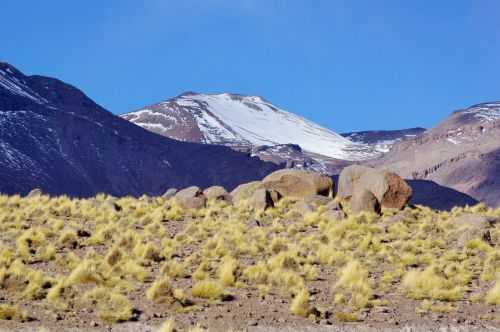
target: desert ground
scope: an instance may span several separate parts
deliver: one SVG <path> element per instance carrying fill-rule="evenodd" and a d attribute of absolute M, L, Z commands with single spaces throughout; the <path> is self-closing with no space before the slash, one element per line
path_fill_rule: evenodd
<path fill-rule="evenodd" d="M 0 195 L 0 330 L 11 331 L 335 331 L 435 331 L 500 330 L 500 222 L 500 209 L 490 209 L 482 204 L 441 213 L 422 206 L 407 206 L 403 210 L 383 208 L 381 213 L 365 212 L 355 213 L 339 199 L 314 195 L 300 199 L 284 198 L 265 208 L 258 208 L 249 193 L 241 192 L 237 201 L 224 195 L 208 199 L 203 207 L 187 208 L 171 195 L 162 197 L 118 198 L 102 195 L 86 199 L 47 196 L 40 193 L 26 197 Z"/>

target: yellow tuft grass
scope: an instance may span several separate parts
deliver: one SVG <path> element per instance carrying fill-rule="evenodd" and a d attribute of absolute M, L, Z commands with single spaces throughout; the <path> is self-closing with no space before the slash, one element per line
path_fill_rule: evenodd
<path fill-rule="evenodd" d="M 220 299 L 223 295 L 224 291 L 222 286 L 217 281 L 211 280 L 202 280 L 193 285 L 191 292 L 193 296 L 207 299 L 216 300 Z"/>

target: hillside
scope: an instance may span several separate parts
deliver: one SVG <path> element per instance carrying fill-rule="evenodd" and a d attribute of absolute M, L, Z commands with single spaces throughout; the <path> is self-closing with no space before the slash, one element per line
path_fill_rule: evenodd
<path fill-rule="evenodd" d="M 54 78 L 25 75 L 7 63 L 0 63 L 0 156 L 0 192 L 25 194 L 34 188 L 40 188 L 46 193 L 79 196 L 89 196 L 101 192 L 117 195 L 161 194 L 168 188 L 195 184 L 205 186 L 217 183 L 231 188 L 243 182 L 259 178 L 277 168 L 274 164 L 264 163 L 259 160 L 225 147 L 179 142 L 154 134 L 116 116 L 99 106 L 78 89 Z"/>
<path fill-rule="evenodd" d="M 354 142 L 372 145 L 378 151 L 382 153 L 387 153 L 390 149 L 396 142 L 410 138 L 411 138 L 423 133 L 426 130 L 423 128 L 417 127 L 415 128 L 404 129 L 398 130 L 374 130 L 354 132 L 341 133 L 342 136 Z"/>
<path fill-rule="evenodd" d="M 493 206 L 500 206 L 500 181 L 498 177 L 500 173 L 500 103 L 491 102 L 475 105 L 455 112 L 437 126 L 415 137 L 394 144 L 391 150 L 380 159 L 369 163 L 374 165 L 388 167 L 404 177 L 409 178 L 430 180 L 468 194 Z"/>

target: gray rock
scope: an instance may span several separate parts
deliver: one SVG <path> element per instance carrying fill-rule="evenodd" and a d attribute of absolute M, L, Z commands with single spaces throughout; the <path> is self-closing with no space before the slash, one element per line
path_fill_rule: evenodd
<path fill-rule="evenodd" d="M 206 198 L 200 188 L 196 186 L 192 186 L 181 190 L 175 194 L 175 198 L 183 208 L 192 209 L 198 209 L 202 208 L 206 206 Z"/>
<path fill-rule="evenodd" d="M 333 191 L 333 181 L 330 177 L 317 173 L 294 169 L 283 169 L 272 173 L 265 177 L 259 186 L 259 188 L 276 190 L 278 192 L 284 197 L 290 197 L 299 199 L 313 195 L 331 196 Z"/>
<path fill-rule="evenodd" d="M 317 207 L 319 206 L 326 205 L 333 202 L 332 198 L 320 195 L 314 194 L 313 195 L 309 195 L 300 200 L 306 203 L 310 204 Z"/>
<path fill-rule="evenodd" d="M 39 197 L 43 195 L 43 193 L 41 189 L 37 188 L 36 188 L 32 190 L 31 190 L 26 197 L 28 198 Z"/>
<path fill-rule="evenodd" d="M 344 211 L 340 210 L 326 210 L 326 211 L 322 213 L 322 217 L 326 218 L 330 220 L 341 220 L 347 217 Z"/>
<path fill-rule="evenodd" d="M 294 206 L 295 210 L 299 212 L 300 214 L 304 215 L 314 212 L 316 209 L 317 208 L 313 205 L 302 200 L 299 201 L 294 204 Z"/>
<path fill-rule="evenodd" d="M 178 190 L 175 188 L 169 188 L 162 196 L 162 197 L 167 199 L 173 197 L 177 194 Z"/>
<path fill-rule="evenodd" d="M 186 198 L 190 198 L 199 196 L 203 194 L 202 190 L 197 186 L 190 186 L 179 191 L 175 194 L 175 198 L 179 199 Z"/>
<path fill-rule="evenodd" d="M 475 214 L 470 213 L 466 213 L 459 216 L 451 221 L 458 227 L 458 234 L 457 243 L 459 247 L 464 247 L 469 241 L 477 238 L 485 241 L 490 243 L 492 242 L 490 231 L 494 225 L 498 221 L 495 219 L 491 219 L 487 217 Z"/>
<path fill-rule="evenodd" d="M 326 209 L 329 210 L 343 210 L 342 204 L 338 201 L 337 200 L 333 200 L 326 205 Z"/>
<path fill-rule="evenodd" d="M 230 194 L 232 198 L 233 202 L 238 202 L 242 200 L 250 199 L 255 191 L 257 189 L 261 182 L 259 181 L 253 181 L 251 182 L 242 184 L 237 186 Z"/>
<path fill-rule="evenodd" d="M 366 212 L 370 212 L 380 214 L 381 210 L 380 204 L 376 196 L 372 192 L 365 189 L 360 189 L 355 191 L 352 195 L 350 202 L 350 207 L 352 212 L 355 213 Z"/>
<path fill-rule="evenodd" d="M 183 208 L 190 209 L 200 209 L 206 207 L 206 204 L 207 200 L 205 196 L 202 195 L 200 196 L 188 198 L 178 199 L 179 203 Z"/>
<path fill-rule="evenodd" d="M 257 189 L 252 195 L 249 202 L 252 207 L 256 209 L 262 210 L 266 209 L 270 207 L 274 207 L 273 194 L 270 190 L 264 189 Z"/>
<path fill-rule="evenodd" d="M 206 188 L 203 192 L 203 193 L 208 200 L 218 200 L 231 201 L 231 197 L 224 187 L 220 186 L 211 186 L 213 187 Z"/>

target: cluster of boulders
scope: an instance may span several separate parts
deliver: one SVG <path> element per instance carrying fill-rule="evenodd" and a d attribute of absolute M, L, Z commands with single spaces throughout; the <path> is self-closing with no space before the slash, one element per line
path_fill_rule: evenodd
<path fill-rule="evenodd" d="M 337 195 L 340 199 L 350 201 L 352 212 L 370 211 L 379 213 L 381 207 L 398 209 L 402 209 L 409 201 L 413 193 L 412 189 L 405 180 L 396 174 L 387 170 L 371 168 L 365 166 L 354 165 L 344 168 L 339 177 Z"/>
<path fill-rule="evenodd" d="M 243 200 L 256 209 L 264 209 L 275 206 L 281 198 L 286 197 L 296 201 L 296 209 L 303 213 L 313 212 L 320 206 L 326 206 L 325 211 L 330 218 L 337 219 L 345 217 L 345 210 L 342 204 L 347 204 L 352 213 L 367 212 L 380 213 L 382 207 L 386 208 L 401 209 L 407 204 L 412 194 L 412 189 L 403 179 L 396 174 L 388 171 L 362 166 L 354 165 L 345 168 L 340 174 L 337 193 L 334 192 L 334 184 L 332 178 L 318 173 L 294 169 L 287 169 L 279 170 L 270 174 L 260 181 L 255 181 L 239 185 L 230 194 L 221 186 L 214 186 L 203 190 L 196 186 L 192 186 L 181 190 L 169 189 L 163 197 L 174 198 L 183 208 L 194 209 L 204 208 L 209 200 L 222 200 L 233 203 L 237 203 Z"/>

